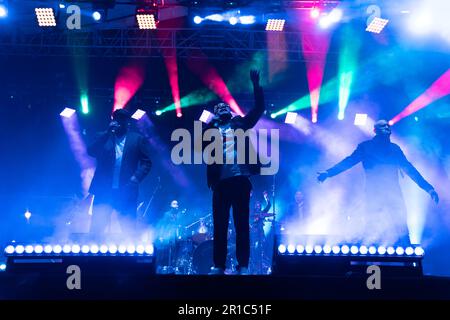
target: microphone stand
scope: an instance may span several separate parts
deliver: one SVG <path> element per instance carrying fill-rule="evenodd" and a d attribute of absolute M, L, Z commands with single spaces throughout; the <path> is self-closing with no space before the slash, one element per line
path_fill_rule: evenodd
<path fill-rule="evenodd" d="M 161 187 L 161 184 L 160 177 L 158 177 L 158 182 L 152 194 L 144 212 L 142 216 L 143 217 L 145 217 L 146 216 L 150 206 L 157 192 Z"/>

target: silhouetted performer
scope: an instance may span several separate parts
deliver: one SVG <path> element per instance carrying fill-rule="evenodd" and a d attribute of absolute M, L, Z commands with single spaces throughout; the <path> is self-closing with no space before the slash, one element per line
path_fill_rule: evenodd
<path fill-rule="evenodd" d="M 427 192 L 437 204 L 439 200 L 438 195 L 431 184 L 426 181 L 412 164 L 407 159 L 399 146 L 390 141 L 391 129 L 389 123 L 385 120 L 379 120 L 374 126 L 375 137 L 373 139 L 360 143 L 354 152 L 349 156 L 331 168 L 323 172 L 319 172 L 317 177 L 319 182 L 324 182 L 327 178 L 335 176 L 361 162 L 365 171 L 366 181 L 365 187 L 366 195 L 366 213 L 368 233 L 379 230 L 378 226 L 383 225 L 385 226 L 384 230 L 388 230 L 402 236 L 401 242 L 409 242 L 406 219 L 406 210 L 401 191 L 398 179 L 399 168 L 403 171 L 421 188 Z"/>
<path fill-rule="evenodd" d="M 269 195 L 266 190 L 263 192 L 264 202 L 264 208 L 263 203 L 259 200 L 255 202 L 253 211 L 251 217 L 251 228 L 250 232 L 251 248 L 251 270 L 253 274 L 263 274 L 264 264 L 264 254 L 266 239 L 264 229 L 265 222 L 267 217 L 273 217 L 273 214 L 268 213 L 271 207 Z"/>
<path fill-rule="evenodd" d="M 214 246 L 213 245 L 214 265 L 210 274 L 223 274 L 225 269 L 227 250 L 227 236 L 230 208 L 233 207 L 233 217 L 236 233 L 236 256 L 238 263 L 237 269 L 239 274 L 248 274 L 248 269 L 250 250 L 249 227 L 249 218 L 250 194 L 252 187 L 249 176 L 260 173 L 260 164 L 251 164 L 248 160 L 243 164 L 238 164 L 237 160 L 239 151 L 237 147 L 233 130 L 240 129 L 246 130 L 254 127 L 265 110 L 262 88 L 259 83 L 259 71 L 251 70 L 250 77 L 254 87 L 255 106 L 245 117 L 240 116 L 232 117 L 229 105 L 220 103 L 214 107 L 215 118 L 209 124 L 209 128 L 215 128 L 219 130 L 222 137 L 223 152 L 224 156 L 234 158 L 233 164 L 229 164 L 225 161 L 221 164 L 211 164 L 207 166 L 207 184 L 213 191 L 213 200 Z M 251 144 L 248 140 L 245 150 L 247 157 L 250 152 Z"/>
<path fill-rule="evenodd" d="M 113 112 L 113 119 L 110 124 L 108 130 L 100 134 L 93 144 L 88 147 L 88 154 L 96 158 L 97 162 L 96 170 L 89 190 L 94 196 L 94 206 L 90 231 L 93 235 L 100 235 L 104 233 L 106 228 L 110 223 L 111 214 L 113 209 L 118 212 L 121 222 L 122 233 L 128 233 L 132 236 L 134 232 L 135 224 L 139 184 L 149 172 L 151 168 L 150 151 L 149 143 L 143 136 L 136 132 L 129 131 L 130 113 L 126 110 L 120 109 Z"/>

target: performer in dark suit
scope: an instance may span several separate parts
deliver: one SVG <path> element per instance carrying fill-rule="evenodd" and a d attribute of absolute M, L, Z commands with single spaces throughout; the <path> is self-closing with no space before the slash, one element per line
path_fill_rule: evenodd
<path fill-rule="evenodd" d="M 130 113 L 124 109 L 118 109 L 113 114 L 113 118 L 107 131 L 101 133 L 98 137 L 88 148 L 88 154 L 96 158 L 97 162 L 96 170 L 89 190 L 94 196 L 94 206 L 90 232 L 95 235 L 102 235 L 110 222 L 112 210 L 116 210 L 120 214 L 122 233 L 134 233 L 139 184 L 149 172 L 151 167 L 149 142 L 140 133 L 129 131 Z"/>
<path fill-rule="evenodd" d="M 245 149 L 245 159 L 244 164 L 238 164 L 239 150 L 236 145 L 236 137 L 233 132 L 237 129 L 247 130 L 254 127 L 264 112 L 265 108 L 262 88 L 259 83 L 259 72 L 252 70 L 250 76 L 254 88 L 255 106 L 245 117 L 240 116 L 232 117 L 230 107 L 224 103 L 217 104 L 214 108 L 215 118 L 209 123 L 209 127 L 219 130 L 222 140 L 224 158 L 222 163 L 214 163 L 207 166 L 207 184 L 213 191 L 214 255 L 214 263 L 215 267 L 211 269 L 211 274 L 223 274 L 225 269 L 227 250 L 227 234 L 230 210 L 232 206 L 236 233 L 236 252 L 238 264 L 237 270 L 241 274 L 248 274 L 248 269 L 250 250 L 249 227 L 249 211 L 250 193 L 252 188 L 249 176 L 260 173 L 260 165 L 249 161 L 250 152 L 255 152 L 248 140 Z M 231 156 L 232 164 L 227 161 Z"/>
<path fill-rule="evenodd" d="M 403 171 L 421 188 L 426 191 L 437 204 L 439 200 L 438 195 L 431 184 L 428 183 L 411 163 L 407 159 L 398 145 L 390 141 L 391 129 L 389 123 L 385 120 L 379 120 L 374 127 L 375 136 L 373 139 L 360 143 L 352 154 L 328 170 L 318 173 L 318 181 L 323 183 L 327 178 L 335 176 L 361 162 L 365 171 L 366 181 L 365 188 L 366 194 L 365 205 L 366 203 L 367 232 L 369 233 L 382 223 L 386 225 L 386 231 L 394 232 L 401 236 L 399 241 L 403 243 L 409 242 L 406 218 L 406 210 L 398 179 L 399 169 Z"/>

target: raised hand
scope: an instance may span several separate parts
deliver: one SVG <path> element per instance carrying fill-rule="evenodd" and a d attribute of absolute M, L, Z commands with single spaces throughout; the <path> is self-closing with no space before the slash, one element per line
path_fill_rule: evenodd
<path fill-rule="evenodd" d="M 329 176 L 328 177 L 328 173 L 327 171 L 323 171 L 321 172 L 317 172 L 317 179 L 319 183 L 321 183 L 325 181 Z"/>
<path fill-rule="evenodd" d="M 258 86 L 259 84 L 260 76 L 260 72 L 258 70 L 252 69 L 250 72 L 250 77 L 252 82 L 254 86 Z"/>
<path fill-rule="evenodd" d="M 439 203 L 439 197 L 437 193 L 433 188 L 432 190 L 431 190 L 428 192 L 432 200 L 437 204 Z"/>

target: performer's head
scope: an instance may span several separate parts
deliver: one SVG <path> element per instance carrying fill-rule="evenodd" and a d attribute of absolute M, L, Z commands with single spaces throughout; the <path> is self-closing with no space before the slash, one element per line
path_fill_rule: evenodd
<path fill-rule="evenodd" d="M 301 191 L 297 191 L 295 194 L 295 202 L 299 204 L 299 203 L 303 202 L 304 198 L 304 196 L 302 192 Z"/>
<path fill-rule="evenodd" d="M 173 200 L 170 205 L 171 208 L 174 209 L 178 209 L 179 207 L 178 201 L 177 200 Z"/>
<path fill-rule="evenodd" d="M 118 109 L 113 112 L 112 117 L 114 121 L 116 121 L 119 127 L 116 131 L 117 135 L 125 134 L 128 129 L 128 127 L 131 117 L 130 113 L 127 110 L 123 109 Z"/>
<path fill-rule="evenodd" d="M 261 211 L 262 205 L 260 201 L 256 201 L 255 204 L 254 208 L 256 212 L 257 210 L 257 212 Z"/>
<path fill-rule="evenodd" d="M 388 121 L 384 120 L 378 120 L 374 125 L 374 131 L 377 136 L 388 137 L 391 135 L 391 127 Z"/>
<path fill-rule="evenodd" d="M 223 103 L 218 103 L 218 104 L 214 106 L 214 113 L 219 119 L 223 121 L 227 121 L 231 119 L 232 115 L 230 106 L 228 104 L 221 102 Z"/>

